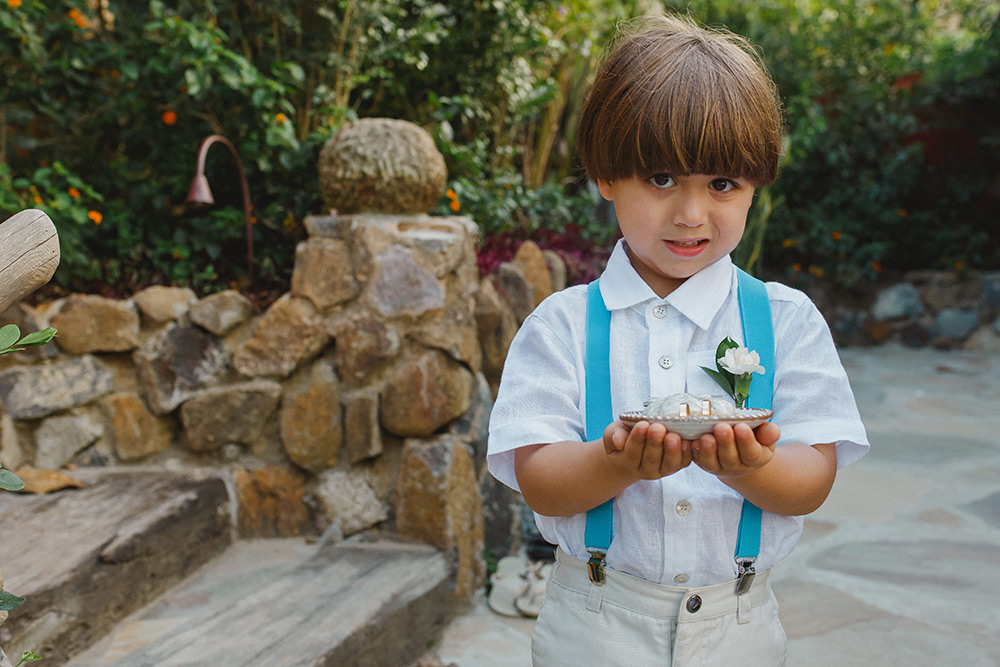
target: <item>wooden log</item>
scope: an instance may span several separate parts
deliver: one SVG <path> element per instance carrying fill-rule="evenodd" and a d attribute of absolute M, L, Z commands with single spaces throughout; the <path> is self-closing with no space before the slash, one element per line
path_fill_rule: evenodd
<path fill-rule="evenodd" d="M 57 231 L 51 220 L 42 210 L 26 209 L 0 223 L 0 313 L 46 284 L 51 278 L 59 263 L 60 253 Z"/>

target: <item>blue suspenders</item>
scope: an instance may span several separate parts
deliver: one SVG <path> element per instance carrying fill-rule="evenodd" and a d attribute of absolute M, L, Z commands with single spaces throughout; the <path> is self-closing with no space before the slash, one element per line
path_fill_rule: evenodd
<path fill-rule="evenodd" d="M 611 400 L 610 367 L 610 313 L 605 306 L 599 288 L 599 280 L 594 280 L 588 287 L 586 351 L 586 437 L 588 441 L 601 438 L 604 430 L 614 419 Z M 746 407 L 770 409 L 774 376 L 774 341 L 770 305 L 764 283 L 737 268 L 738 282 L 738 295 L 745 346 L 758 352 L 766 373 L 753 375 Z M 737 595 L 748 591 L 754 576 L 754 564 L 760 548 L 761 509 L 744 499 L 739 527 L 735 556 L 738 566 Z M 613 537 L 612 499 L 588 512 L 585 531 L 585 545 L 591 556 L 587 566 L 591 581 L 599 586 L 604 584 L 604 559 Z"/>

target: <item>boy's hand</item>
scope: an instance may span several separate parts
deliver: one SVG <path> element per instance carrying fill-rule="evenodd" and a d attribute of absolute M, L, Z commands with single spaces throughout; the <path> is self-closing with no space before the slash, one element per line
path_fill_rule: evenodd
<path fill-rule="evenodd" d="M 780 436 L 780 427 L 767 421 L 755 430 L 742 423 L 731 426 L 727 424 L 716 424 L 711 434 L 703 435 L 699 440 L 692 442 L 692 453 L 694 462 L 703 469 L 720 477 L 728 477 L 745 475 L 764 466 L 773 459 L 776 443 Z"/>
<path fill-rule="evenodd" d="M 630 428 L 621 421 L 617 420 L 605 429 L 603 440 L 605 452 L 609 460 L 617 466 L 635 475 L 637 479 L 658 479 L 674 473 L 688 466 L 692 461 L 692 449 L 690 441 L 682 440 L 678 434 L 667 431 L 666 427 L 660 423 L 639 422 Z"/>

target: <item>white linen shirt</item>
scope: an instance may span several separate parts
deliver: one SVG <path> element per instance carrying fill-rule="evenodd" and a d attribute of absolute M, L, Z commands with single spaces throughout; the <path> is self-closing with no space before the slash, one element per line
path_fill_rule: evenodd
<path fill-rule="evenodd" d="M 728 256 L 699 272 L 661 300 L 633 269 L 620 240 L 600 281 L 600 292 L 611 314 L 610 351 L 613 414 L 640 409 L 650 396 L 661 397 L 676 393 L 721 394 L 721 389 L 700 367 L 715 368 L 715 350 L 727 335 L 743 345 L 734 266 Z M 607 555 L 608 567 L 666 585 L 709 586 L 736 578 L 734 552 L 743 497 L 693 463 L 680 471 L 658 480 L 641 480 L 624 489 L 613 501 L 613 540 Z M 585 394 L 586 286 L 580 284 L 550 296 L 526 319 L 510 346 L 490 423 L 487 467 L 503 483 L 519 491 L 514 471 L 514 449 L 528 445 L 585 439 Z M 777 283 L 766 283 L 774 324 L 776 365 L 773 395 L 773 422 L 782 428 L 778 446 L 791 442 L 836 444 L 838 468 L 862 458 L 869 446 L 849 383 L 823 316 L 804 293 Z M 769 568 L 791 552 L 802 533 L 803 517 L 763 513 L 758 571 Z M 548 517 L 534 514 L 541 536 L 577 558 L 588 558 L 584 543 L 585 512 L 572 516 Z"/>

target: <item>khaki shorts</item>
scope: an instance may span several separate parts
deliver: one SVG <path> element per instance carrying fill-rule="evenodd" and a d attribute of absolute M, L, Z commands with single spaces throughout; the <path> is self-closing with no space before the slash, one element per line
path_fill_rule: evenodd
<path fill-rule="evenodd" d="M 758 573 L 749 591 L 739 598 L 735 593 L 735 581 L 704 588 L 686 588 L 665 586 L 607 569 L 605 586 L 593 586 L 588 578 L 586 563 L 558 550 L 556 563 L 547 586 L 546 599 L 536 623 L 532 643 L 533 667 L 578 667 L 582 665 L 682 667 L 777 667 L 785 664 L 786 637 L 777 615 L 777 604 L 768 580 L 768 571 Z"/>

